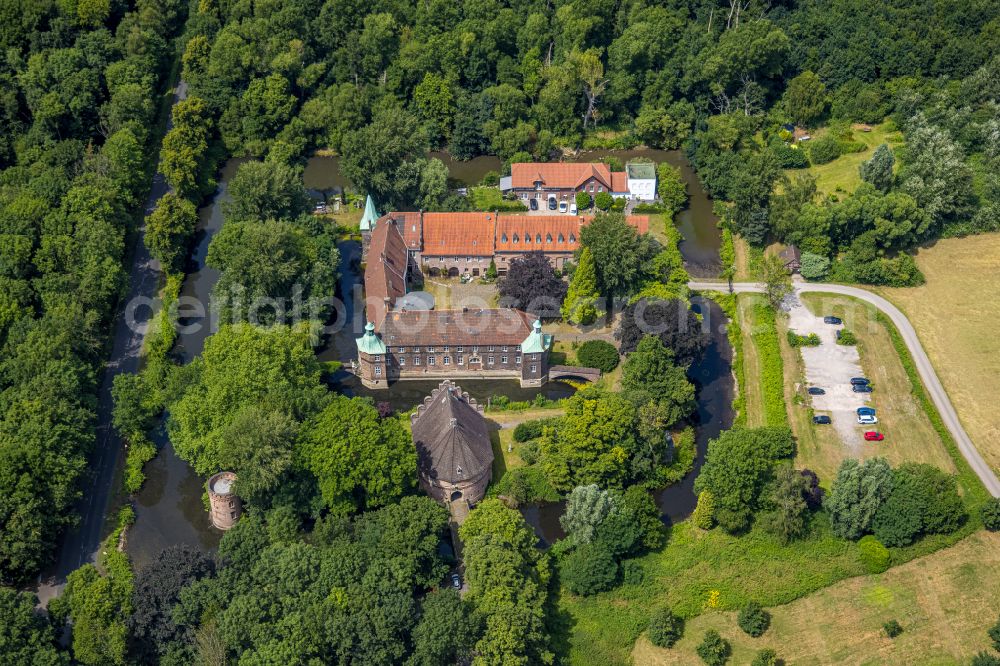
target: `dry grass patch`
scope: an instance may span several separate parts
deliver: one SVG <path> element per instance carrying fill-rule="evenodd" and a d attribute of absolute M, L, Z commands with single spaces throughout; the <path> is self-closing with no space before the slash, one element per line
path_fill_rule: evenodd
<path fill-rule="evenodd" d="M 671 650 L 656 648 L 643 637 L 637 641 L 632 654 L 636 666 L 701 663 L 694 650 L 707 629 L 714 628 L 733 645 L 732 664 L 748 664 L 758 650 L 770 646 L 789 664 L 966 664 L 975 653 L 988 647 L 987 629 L 995 623 L 1000 609 L 1000 533 L 979 532 L 951 547 L 874 576 L 863 576 L 845 580 L 791 603 L 769 609 L 773 617 L 771 627 L 761 638 L 751 639 L 736 626 L 736 612 L 711 612 L 688 621 L 683 639 Z M 882 623 L 897 618 L 905 631 L 891 641 L 881 633 Z"/>
<path fill-rule="evenodd" d="M 1000 286 L 1000 233 L 959 239 L 945 239 L 917 252 L 916 262 L 928 280 L 924 286 L 905 289 L 882 288 L 878 291 L 891 300 L 906 313 L 915 329 L 966 430 L 981 453 L 994 470 L 1000 471 L 1000 422 L 995 409 L 996 396 L 1000 394 L 1000 338 L 994 330 L 1000 317 L 1000 301 L 997 296 Z"/>
<path fill-rule="evenodd" d="M 865 442 L 861 439 L 864 428 L 859 426 L 857 431 L 862 453 L 860 458 L 883 456 L 895 466 L 906 461 L 930 463 L 949 473 L 955 473 L 955 466 L 929 419 L 914 396 L 913 387 L 894 347 L 888 330 L 877 318 L 873 307 L 852 298 L 817 294 L 802 294 L 801 301 L 812 313 L 821 316 L 832 314 L 843 318 L 847 326 L 857 335 L 861 366 L 874 387 L 871 404 L 878 412 L 879 424 L 872 428 L 886 434 L 883 442 Z M 814 430 L 825 429 L 829 432 L 817 436 L 814 447 L 800 446 L 797 462 L 819 473 L 821 479 L 831 480 L 843 459 L 851 453 L 839 440 L 836 433 L 828 426 L 814 426 L 809 422 L 808 427 Z"/>

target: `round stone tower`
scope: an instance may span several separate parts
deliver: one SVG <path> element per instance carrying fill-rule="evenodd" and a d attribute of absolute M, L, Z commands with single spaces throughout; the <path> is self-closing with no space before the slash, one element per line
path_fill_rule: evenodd
<path fill-rule="evenodd" d="M 242 500 L 232 492 L 232 487 L 236 477 L 235 473 L 226 471 L 218 473 L 210 478 L 207 483 L 207 487 L 210 504 L 210 514 L 212 525 L 221 530 L 227 530 L 233 527 L 242 515 Z"/>

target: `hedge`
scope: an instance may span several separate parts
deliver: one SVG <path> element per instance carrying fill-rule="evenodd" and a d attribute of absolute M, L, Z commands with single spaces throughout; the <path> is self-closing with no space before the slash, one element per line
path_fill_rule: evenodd
<path fill-rule="evenodd" d="M 764 423 L 769 426 L 788 426 L 788 419 L 784 395 L 783 361 L 781 355 L 774 310 L 766 305 L 758 303 L 753 306 L 754 324 L 751 336 L 755 345 L 761 370 L 760 384 L 761 382 L 764 417 Z"/>

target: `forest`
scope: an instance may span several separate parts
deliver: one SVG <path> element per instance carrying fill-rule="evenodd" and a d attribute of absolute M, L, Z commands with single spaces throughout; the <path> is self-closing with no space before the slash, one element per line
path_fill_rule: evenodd
<path fill-rule="evenodd" d="M 338 155 L 355 190 L 373 195 L 381 209 L 451 210 L 469 205 L 450 191 L 445 164 L 426 153 L 441 148 L 460 160 L 491 153 L 506 162 L 551 159 L 567 149 L 649 147 L 684 150 L 713 198 L 726 229 L 758 247 L 774 240 L 798 244 L 816 279 L 906 286 L 923 280 L 908 250 L 931 239 L 1000 229 L 1000 7 L 989 0 L 967 2 L 826 0 L 325 0 L 11 0 L 0 9 L 0 347 L 0 582 L 21 586 L 51 562 L 85 485 L 108 332 L 128 277 L 129 252 L 156 169 L 173 189 L 148 217 L 146 243 L 169 277 L 182 275 L 200 203 L 215 192 L 217 167 L 225 157 L 250 157 L 233 180 L 225 227 L 208 252 L 223 297 L 240 281 L 258 294 L 284 294 L 300 282 L 317 301 L 331 289 L 340 265 L 333 239 L 309 219 L 300 166 L 318 150 Z M 450 562 L 435 549 L 447 519 L 431 501 L 415 496 L 413 452 L 398 417 L 324 390 L 307 329 L 286 326 L 265 331 L 238 322 L 214 335 L 196 363 L 118 388 L 121 431 L 138 431 L 169 402 L 177 453 L 201 472 L 240 467 L 251 516 L 225 537 L 215 560 L 185 549 L 167 552 L 153 570 L 136 572 L 116 558 L 76 572 L 48 618 L 34 615 L 31 595 L 0 588 L 0 618 L 13 640 L 0 641 L 0 661 L 47 663 L 227 663 L 455 663 L 475 654 L 480 663 L 558 662 L 566 627 L 552 602 L 560 583 L 585 596 L 630 579 L 629 557 L 657 548 L 664 538 L 647 489 L 664 478 L 662 431 L 691 412 L 693 389 L 682 372 L 705 346 L 705 340 L 643 340 L 626 325 L 619 343 L 629 355 L 624 395 L 582 392 L 570 405 L 568 421 L 539 429 L 537 465 L 519 483 L 528 496 L 535 481 L 572 498 L 563 550 L 542 554 L 517 511 L 486 501 L 463 528 L 470 595 L 434 589 Z M 697 489 L 718 507 L 705 521 L 736 533 L 759 519 L 784 540 L 800 537 L 817 505 L 815 479 L 780 468 L 793 446 L 783 429 L 727 433 L 713 444 Z M 873 465 L 845 469 L 831 508 L 838 538 L 878 537 L 889 546 L 952 530 L 965 519 L 952 482 L 931 470 Z M 618 262 L 621 246 L 589 240 L 564 307 L 567 320 L 594 319 L 594 296 L 672 298 L 684 272 L 671 253 L 644 239 L 622 237 L 634 262 Z M 862 166 L 863 185 L 851 194 L 821 193 L 802 169 L 857 150 L 856 126 L 880 123 L 899 133 L 902 146 L 880 146 Z M 188 98 L 174 107 L 170 132 L 160 102 L 175 73 L 187 84 Z M 848 487 L 861 476 L 877 480 L 878 497 L 851 498 Z M 795 147 L 787 127 L 828 130 L 804 149 Z M 75 627 L 70 651 L 53 640 L 67 619 Z M 262 247 L 292 260 L 260 263 L 252 250 Z M 590 432 L 588 418 L 609 413 L 604 431 Z M 734 479 L 728 459 L 748 465 Z M 636 465 L 622 463 L 621 439 Z M 625 226 L 604 220 L 608 237 Z M 460 631 L 449 620 L 468 616 Z"/>

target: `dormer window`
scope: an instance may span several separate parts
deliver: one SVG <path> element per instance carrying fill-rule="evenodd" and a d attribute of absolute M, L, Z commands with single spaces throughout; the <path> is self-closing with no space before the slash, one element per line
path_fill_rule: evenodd
<path fill-rule="evenodd" d="M 576 243 L 576 239 L 574 234 L 571 233 L 569 237 L 570 244 L 571 243 Z"/>
<path fill-rule="evenodd" d="M 530 234 L 525 234 L 525 242 L 526 244 L 530 244 L 531 242 L 531 238 Z"/>
<path fill-rule="evenodd" d="M 515 233 L 513 236 L 512 240 L 513 244 L 517 244 L 519 242 L 519 238 L 518 234 Z"/>
<path fill-rule="evenodd" d="M 542 238 L 540 233 L 538 234 L 536 234 L 536 242 L 539 244 L 543 243 L 542 242 Z"/>
<path fill-rule="evenodd" d="M 506 234 L 504 232 L 501 237 L 501 241 L 504 243 L 506 243 L 508 242 L 508 238 Z"/>
<path fill-rule="evenodd" d="M 552 238 L 551 234 L 547 234 L 546 237 L 546 242 L 550 244 L 553 242 L 553 238 Z"/>
<path fill-rule="evenodd" d="M 558 241 L 559 243 L 563 243 L 565 242 L 565 238 L 563 234 L 561 233 L 559 233 L 558 237 Z"/>

